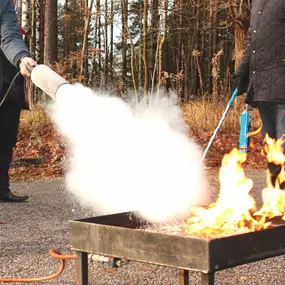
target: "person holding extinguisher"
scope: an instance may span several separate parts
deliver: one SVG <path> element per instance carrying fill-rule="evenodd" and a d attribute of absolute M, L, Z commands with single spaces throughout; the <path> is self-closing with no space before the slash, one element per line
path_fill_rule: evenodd
<path fill-rule="evenodd" d="M 25 88 L 24 77 L 30 77 L 30 73 L 27 65 L 36 66 L 37 63 L 32 58 L 25 42 L 25 33 L 23 29 L 19 27 L 15 10 L 15 6 L 12 0 L 1 0 L 0 3 L 0 62 L 0 102 L 2 102 L 0 108 L 0 202 L 22 202 L 27 200 L 29 196 L 19 196 L 15 194 L 10 190 L 9 175 L 9 170 L 14 148 L 16 144 L 19 123 L 20 113 L 23 108 L 28 108 L 25 98 Z M 4 96 L 8 89 L 14 77 L 20 71 L 22 76 L 18 76 L 4 102 L 3 100 Z"/>

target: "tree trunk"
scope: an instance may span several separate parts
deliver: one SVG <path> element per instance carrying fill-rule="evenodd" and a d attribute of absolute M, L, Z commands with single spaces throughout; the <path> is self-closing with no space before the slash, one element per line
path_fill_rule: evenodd
<path fill-rule="evenodd" d="M 45 29 L 44 36 L 45 34 L 44 43 L 45 41 L 44 48 L 44 63 L 48 65 L 50 65 L 54 64 L 57 60 L 57 0 L 48 0 L 46 1 L 45 10 Z"/>
<path fill-rule="evenodd" d="M 43 57 L 44 61 L 44 64 L 49 65 L 54 65 L 57 60 L 57 5 L 57 0 L 46 0 L 45 3 L 45 15 L 44 20 L 45 18 L 44 33 L 44 53 Z M 41 100 L 39 100 L 43 103 L 46 103 L 51 100 L 49 96 L 42 96 Z"/>
<path fill-rule="evenodd" d="M 183 1 L 181 0 L 179 0 L 177 4 L 178 22 L 178 37 L 177 42 L 178 40 L 177 49 L 177 69 L 176 71 L 177 75 L 181 73 L 182 71 L 182 32 L 183 28 L 182 24 L 183 24 L 182 18 L 183 10 Z M 182 77 L 180 76 L 178 76 L 177 80 L 177 84 L 176 91 L 179 97 L 180 99 L 182 95 Z"/>
<path fill-rule="evenodd" d="M 142 87 L 143 77 L 143 59 L 142 61 L 143 55 L 142 53 L 143 49 L 143 5 L 140 1 L 139 6 L 139 36 L 140 38 L 138 50 L 138 86 L 139 88 Z"/>
<path fill-rule="evenodd" d="M 35 57 L 36 43 L 36 0 L 32 0 L 31 3 L 31 31 L 29 44 L 29 48 L 31 53 L 33 57 Z"/>
<path fill-rule="evenodd" d="M 44 32 L 43 34 L 44 23 L 42 15 L 43 15 L 43 1 L 41 0 L 36 0 L 36 16 L 35 35 L 36 42 L 35 45 L 35 58 L 37 61 L 42 63 L 43 61 L 43 50 Z"/>
<path fill-rule="evenodd" d="M 69 23 L 70 19 L 68 18 L 70 17 L 69 12 L 69 0 L 65 0 L 64 9 L 64 28 L 63 51 L 63 57 L 67 57 L 69 52 Z"/>
<path fill-rule="evenodd" d="M 143 16 L 144 14 L 143 23 L 143 52 L 144 70 L 144 94 L 145 100 L 148 96 L 149 83 L 148 64 L 148 54 L 147 50 L 148 34 L 148 22 L 147 24 L 148 18 L 148 0 L 144 0 L 144 11 Z"/>
<path fill-rule="evenodd" d="M 243 27 L 241 27 L 237 24 L 235 24 L 235 52 L 234 56 L 235 60 L 235 69 L 239 66 L 240 62 L 246 46 L 246 42 L 247 32 Z"/>
<path fill-rule="evenodd" d="M 158 25 L 159 21 L 158 10 L 158 0 L 151 0 L 151 15 L 150 34 L 150 40 L 151 44 L 150 49 L 150 64 L 149 69 L 150 67 L 150 72 L 149 72 L 152 76 L 153 83 L 156 82 L 156 72 L 155 67 L 157 63 L 157 52 L 158 36 L 159 32 L 158 31 Z"/>
<path fill-rule="evenodd" d="M 108 0 L 105 0 L 105 10 L 104 33 L 104 83 L 105 87 L 107 85 L 108 75 Z"/>
<path fill-rule="evenodd" d="M 105 0 L 105 13 L 104 32 L 104 83 L 105 87 L 107 85 L 108 77 L 108 0 Z"/>
<path fill-rule="evenodd" d="M 235 26 L 234 24 L 235 32 L 235 52 L 234 56 L 235 60 L 235 67 L 236 69 L 239 65 L 246 45 L 246 41 L 247 33 L 249 26 L 249 14 L 250 12 L 249 7 L 237 0 L 236 3 L 230 5 L 230 12 L 232 16 L 235 20 Z"/>
<path fill-rule="evenodd" d="M 113 82 L 114 76 L 113 67 L 114 49 L 114 4 L 113 0 L 109 0 L 111 1 L 111 9 L 110 7 L 111 19 L 110 36 L 110 51 L 109 58 L 110 72 L 110 76 L 111 82 Z"/>
<path fill-rule="evenodd" d="M 85 8 L 86 8 L 85 14 L 86 12 L 84 28 L 83 35 L 84 33 L 83 40 L 82 49 L 81 53 L 81 57 L 80 72 L 79 81 L 86 81 L 86 76 L 88 73 L 88 38 L 90 21 L 91 17 L 91 13 L 94 1 L 95 0 L 91 0 L 90 3 L 89 7 L 88 4 L 88 3 L 89 1 L 87 0 Z"/>
<path fill-rule="evenodd" d="M 22 3 L 22 17 L 21 15 L 22 21 L 21 26 L 22 26 L 28 34 L 30 31 L 30 15 L 29 13 L 31 6 L 30 0 L 23 0 Z"/>
<path fill-rule="evenodd" d="M 163 74 L 163 56 L 164 46 L 167 35 L 167 0 L 162 0 L 163 18 L 163 34 L 161 39 L 160 40 L 159 52 L 158 63 L 158 90 L 160 87 L 162 82 L 161 82 Z"/>
<path fill-rule="evenodd" d="M 126 92 L 127 86 L 127 37 L 128 39 L 127 35 L 128 15 L 128 2 L 127 0 L 123 0 L 121 1 L 122 9 L 122 85 L 121 92 L 124 93 Z"/>
<path fill-rule="evenodd" d="M 127 43 L 128 39 L 130 43 L 130 49 L 131 53 L 130 64 L 131 73 L 133 85 L 133 89 L 136 101 L 137 107 L 139 102 L 138 100 L 137 87 L 137 85 L 135 73 L 135 49 L 132 36 L 129 30 L 128 25 L 128 17 L 124 17 L 124 21 L 123 26 L 125 27 L 126 31 L 125 39 L 124 39 Z M 122 2 L 123 6 L 122 9 L 127 13 L 124 15 L 128 15 L 128 2 L 127 0 L 123 0 Z"/>
<path fill-rule="evenodd" d="M 101 73 L 101 31 L 102 27 L 101 22 L 101 13 L 100 0 L 97 0 L 96 3 L 96 22 L 97 23 L 96 25 L 97 29 L 96 27 L 97 35 L 96 33 L 97 39 L 97 50 L 99 51 L 98 54 L 98 67 L 97 72 L 100 73 Z M 98 78 L 99 80 L 101 79 L 99 78 Z"/>

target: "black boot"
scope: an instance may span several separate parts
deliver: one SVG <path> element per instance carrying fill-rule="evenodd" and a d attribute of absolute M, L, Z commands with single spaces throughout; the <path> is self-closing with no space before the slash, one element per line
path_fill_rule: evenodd
<path fill-rule="evenodd" d="M 26 196 L 20 196 L 13 194 L 9 188 L 4 188 L 6 189 L 0 189 L 0 202 L 23 202 L 25 201 L 30 197 Z"/>

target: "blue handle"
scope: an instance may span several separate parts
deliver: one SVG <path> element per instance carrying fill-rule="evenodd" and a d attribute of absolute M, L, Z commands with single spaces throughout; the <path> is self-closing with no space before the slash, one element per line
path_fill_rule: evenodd
<path fill-rule="evenodd" d="M 233 103 L 238 94 L 238 89 L 236 88 L 233 93 L 231 99 L 230 99 L 228 104 L 230 107 Z"/>

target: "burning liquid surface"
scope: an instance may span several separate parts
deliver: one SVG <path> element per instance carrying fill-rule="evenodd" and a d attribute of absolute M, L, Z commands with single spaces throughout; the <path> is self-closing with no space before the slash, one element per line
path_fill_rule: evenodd
<path fill-rule="evenodd" d="M 195 237 L 200 239 L 203 238 L 208 240 L 220 238 L 230 236 L 248 233 L 252 231 L 250 229 L 246 227 L 237 229 L 227 230 L 227 231 L 216 229 L 210 228 L 198 230 L 193 230 L 189 231 L 189 226 L 188 222 L 182 223 L 183 222 L 176 224 L 168 224 L 152 225 L 145 229 L 143 230 L 145 230 L 158 233 L 178 236 L 187 237 Z"/>

